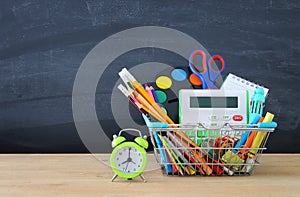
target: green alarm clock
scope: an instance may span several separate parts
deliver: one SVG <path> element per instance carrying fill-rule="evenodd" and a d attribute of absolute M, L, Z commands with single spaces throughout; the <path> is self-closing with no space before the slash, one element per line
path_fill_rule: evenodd
<path fill-rule="evenodd" d="M 143 181 L 146 182 L 145 178 L 142 174 L 147 164 L 147 154 L 145 149 L 149 148 L 148 147 L 147 136 L 142 137 L 142 135 L 140 131 L 136 129 L 124 129 L 119 132 L 118 136 L 113 134 L 112 148 L 114 148 L 112 152 L 110 160 L 111 166 L 115 174 L 112 179 L 112 182 L 118 176 L 129 179 L 129 180 L 138 176 L 140 176 Z M 134 142 L 126 141 L 125 137 L 120 135 L 125 131 L 136 131 L 140 135 L 134 139 Z"/>

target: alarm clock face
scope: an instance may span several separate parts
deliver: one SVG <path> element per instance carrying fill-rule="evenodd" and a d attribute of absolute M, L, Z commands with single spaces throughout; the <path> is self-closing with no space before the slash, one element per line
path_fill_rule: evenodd
<path fill-rule="evenodd" d="M 137 176 L 141 174 L 144 170 L 146 166 L 147 161 L 146 158 L 146 151 L 141 147 L 135 143 L 133 142 L 125 142 L 115 148 L 112 154 L 111 161 L 112 166 L 115 173 L 122 177 L 127 178 L 132 178 Z"/>

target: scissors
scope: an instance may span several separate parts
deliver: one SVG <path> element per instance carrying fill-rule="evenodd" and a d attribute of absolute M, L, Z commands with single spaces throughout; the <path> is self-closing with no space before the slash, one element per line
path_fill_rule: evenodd
<path fill-rule="evenodd" d="M 197 77 L 201 79 L 203 89 L 218 89 L 214 83 L 214 82 L 224 71 L 226 66 L 224 60 L 220 55 L 216 55 L 212 56 L 207 62 L 207 54 L 202 50 L 195 50 L 191 55 L 189 61 L 189 66 L 191 70 Z M 202 70 L 204 71 L 198 71 L 200 70 L 196 68 L 194 64 L 194 59 L 196 55 L 201 55 L 202 57 Z M 218 68 L 214 68 L 213 63 L 215 61 L 220 61 L 222 66 L 220 70 Z"/>

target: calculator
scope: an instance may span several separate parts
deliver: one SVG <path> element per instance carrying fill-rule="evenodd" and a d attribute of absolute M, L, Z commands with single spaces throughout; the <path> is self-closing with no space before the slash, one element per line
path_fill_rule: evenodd
<path fill-rule="evenodd" d="M 233 124 L 247 124 L 248 122 L 249 98 L 247 90 L 218 90 L 214 89 L 210 90 L 206 89 L 183 89 L 179 91 L 179 122 L 182 124 L 202 124 L 208 130 L 202 131 L 198 131 L 197 133 L 186 131 L 187 135 L 195 142 L 198 144 L 206 137 L 219 137 L 223 136 L 232 135 L 231 133 L 225 131 L 221 133 L 219 129 L 223 127 L 226 123 Z"/>

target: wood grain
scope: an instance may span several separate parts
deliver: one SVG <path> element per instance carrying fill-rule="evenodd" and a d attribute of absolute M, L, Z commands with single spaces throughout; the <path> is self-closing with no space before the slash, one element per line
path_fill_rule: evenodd
<path fill-rule="evenodd" d="M 144 174 L 148 182 L 144 184 L 138 177 L 130 181 L 118 178 L 113 183 L 111 180 L 113 173 L 111 169 L 97 160 L 90 154 L 2 154 L 0 157 L 0 196 L 73 196 L 103 196 L 107 197 L 112 196 L 188 196 L 198 194 L 204 196 L 300 196 L 300 154 L 272 155 L 263 155 L 261 159 L 262 165 L 256 168 L 254 175 L 243 177 L 174 177 L 162 175 L 159 169 L 145 172 Z M 109 155 L 103 155 L 103 157 L 109 157 Z"/>

